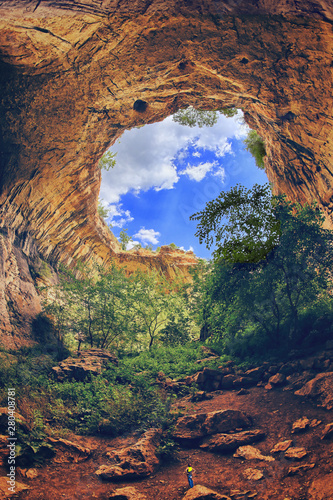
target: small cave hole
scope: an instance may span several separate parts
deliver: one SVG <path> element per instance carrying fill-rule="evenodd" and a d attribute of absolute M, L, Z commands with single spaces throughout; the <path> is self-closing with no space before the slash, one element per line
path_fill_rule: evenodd
<path fill-rule="evenodd" d="M 133 109 L 138 112 L 145 112 L 148 106 L 148 104 L 147 102 L 140 99 L 139 99 L 134 102 Z"/>
<path fill-rule="evenodd" d="M 240 63 L 245 64 L 246 64 L 250 61 L 248 59 L 244 57 L 244 59 L 243 57 L 240 61 Z"/>

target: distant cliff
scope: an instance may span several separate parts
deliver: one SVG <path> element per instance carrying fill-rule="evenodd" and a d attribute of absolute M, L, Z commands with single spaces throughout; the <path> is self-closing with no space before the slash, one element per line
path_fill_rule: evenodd
<path fill-rule="evenodd" d="M 332 151 L 332 3 L 327 1 L 211 0 L 152 0 L 148 2 L 121 0 L 14 1 L 8 0 L 0 4 L 0 124 L 2 131 L 0 147 L 0 226 L 2 230 L 1 274 L 5 276 L 0 289 L 1 331 L 19 333 L 26 322 L 39 308 L 29 307 L 28 293 L 24 303 L 21 284 L 30 282 L 15 267 L 17 248 L 32 262 L 31 247 L 41 260 L 51 263 L 96 259 L 102 263 L 125 259 L 97 214 L 97 208 L 101 177 L 98 162 L 104 152 L 126 129 L 161 120 L 181 107 L 191 105 L 205 109 L 233 106 L 244 109 L 245 120 L 265 138 L 267 152 L 266 165 L 268 177 L 273 181 L 275 192 L 284 192 L 291 200 L 308 201 L 317 200 L 327 216 L 327 226 L 332 227 L 333 186 Z M 126 258 L 142 264 L 148 260 L 144 255 L 126 254 Z M 16 301 L 11 300 L 15 288 L 18 292 Z M 32 241 L 30 250 L 25 247 L 27 241 Z M 22 319 L 14 324 L 14 316 Z"/>

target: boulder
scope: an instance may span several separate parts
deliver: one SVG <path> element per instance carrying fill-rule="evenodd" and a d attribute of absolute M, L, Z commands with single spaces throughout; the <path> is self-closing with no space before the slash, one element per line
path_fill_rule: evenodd
<path fill-rule="evenodd" d="M 263 367 L 255 367 L 257 368 L 250 369 L 245 372 L 245 376 L 251 379 L 255 382 L 257 383 L 261 380 L 263 375 L 265 371 Z"/>
<path fill-rule="evenodd" d="M 263 478 L 264 476 L 261 470 L 257 469 L 250 468 L 243 470 L 243 477 L 244 475 L 245 479 L 250 480 L 257 481 Z"/>
<path fill-rule="evenodd" d="M 271 451 L 271 453 L 285 452 L 292 444 L 293 443 L 292 440 L 286 440 L 276 444 Z"/>
<path fill-rule="evenodd" d="M 108 498 L 110 500 L 146 500 L 146 497 L 137 490 L 136 488 L 132 487 L 123 487 L 125 488 L 120 488 L 115 490 Z"/>
<path fill-rule="evenodd" d="M 323 430 L 322 437 L 321 435 L 321 439 L 325 439 L 332 438 L 333 436 L 333 423 L 328 423 Z"/>
<path fill-rule="evenodd" d="M 265 437 L 265 433 L 260 430 L 249 430 L 241 432 L 228 434 L 217 434 L 204 440 L 204 441 L 200 446 L 200 448 L 215 452 L 230 452 L 236 450 L 239 446 L 244 445 L 250 444 L 259 441 Z"/>
<path fill-rule="evenodd" d="M 237 458 L 242 458 L 246 460 L 258 460 L 270 462 L 275 460 L 273 457 L 269 456 L 262 455 L 261 452 L 257 449 L 253 447 L 248 445 L 249 446 L 242 446 L 238 448 L 236 452 L 233 456 Z"/>
<path fill-rule="evenodd" d="M 293 423 L 292 428 L 292 433 L 299 433 L 303 432 L 309 428 L 310 424 L 310 420 L 306 417 L 302 417 Z"/>
<path fill-rule="evenodd" d="M 306 456 L 308 454 L 304 447 L 291 447 L 287 449 L 284 456 L 289 459 L 296 460 L 300 460 Z"/>
<path fill-rule="evenodd" d="M 204 486 L 200 485 L 195 485 L 194 487 L 189 490 L 183 498 L 183 500 L 231 500 L 230 497 L 226 496 L 227 495 L 220 494 Z"/>
<path fill-rule="evenodd" d="M 228 374 L 224 376 L 221 382 L 220 387 L 223 389 L 229 390 L 234 388 L 234 383 L 236 379 L 237 381 L 237 376 L 234 374 Z"/>
<path fill-rule="evenodd" d="M 100 478 L 108 480 L 119 480 L 133 478 L 139 478 L 146 477 L 153 473 L 159 461 L 156 455 L 156 450 L 160 442 L 161 434 L 161 429 L 149 429 L 134 445 L 118 450 L 113 451 L 106 453 L 112 465 L 104 465 L 100 466 L 96 473 Z"/>
<path fill-rule="evenodd" d="M 174 438 L 182 440 L 193 440 L 203 438 L 203 437 L 219 433 L 234 431 L 237 429 L 243 429 L 251 426 L 251 419 L 243 412 L 239 410 L 234 410 L 228 409 L 226 410 L 220 410 L 208 413 L 194 414 L 182 417 L 177 420 L 173 433 Z"/>
<path fill-rule="evenodd" d="M 314 378 L 309 381 L 300 389 L 295 392 L 296 395 L 307 397 L 315 401 L 318 406 L 321 406 L 330 411 L 333 407 L 333 372 L 328 372 L 324 373 L 320 373 Z"/>
<path fill-rule="evenodd" d="M 87 459 L 91 454 L 91 450 L 71 441 L 67 440 L 61 438 L 57 439 L 49 437 L 48 441 L 52 446 L 55 452 L 55 456 L 52 460 L 56 463 L 78 463 L 83 461 Z"/>
<path fill-rule="evenodd" d="M 287 476 L 291 476 L 299 474 L 303 472 L 308 472 L 306 471 L 310 470 L 315 467 L 315 463 L 309 463 L 300 465 L 297 466 L 289 467 L 287 472 Z"/>
<path fill-rule="evenodd" d="M 52 368 L 53 372 L 58 380 L 61 381 L 68 379 L 70 380 L 74 379 L 78 381 L 83 381 L 87 378 L 89 378 L 93 375 L 99 375 L 107 364 L 111 363 L 117 366 L 118 365 L 118 361 L 115 355 L 104 349 L 91 348 L 91 349 L 86 350 L 79 353 L 78 357 L 70 357 L 60 362 L 57 366 Z"/>
<path fill-rule="evenodd" d="M 277 386 L 283 386 L 286 382 L 286 376 L 283 374 L 278 372 L 269 378 L 268 382 L 274 387 Z"/>

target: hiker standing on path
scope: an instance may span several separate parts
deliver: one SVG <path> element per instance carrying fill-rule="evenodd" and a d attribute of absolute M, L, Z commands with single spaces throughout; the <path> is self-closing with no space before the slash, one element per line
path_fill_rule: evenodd
<path fill-rule="evenodd" d="M 193 486 L 193 480 L 192 475 L 195 471 L 191 466 L 189 463 L 188 466 L 186 470 L 186 475 L 187 473 L 188 482 L 191 489 Z"/>

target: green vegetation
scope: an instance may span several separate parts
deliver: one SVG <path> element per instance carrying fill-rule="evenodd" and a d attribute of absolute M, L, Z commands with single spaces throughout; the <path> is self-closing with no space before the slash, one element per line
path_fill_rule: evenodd
<path fill-rule="evenodd" d="M 224 115 L 228 117 L 234 117 L 237 113 L 237 108 L 224 108 L 220 110 L 215 111 L 199 110 L 190 106 L 180 110 L 173 115 L 173 121 L 182 125 L 192 127 L 190 128 L 197 126 L 201 128 L 206 126 L 211 127 L 217 123 L 219 113 Z"/>
<path fill-rule="evenodd" d="M 255 130 L 250 130 L 244 142 L 246 147 L 246 150 L 250 152 L 253 157 L 258 168 L 264 169 L 264 156 L 266 155 L 266 151 L 263 139 L 259 135 Z"/>
<path fill-rule="evenodd" d="M 210 202 L 200 214 L 195 214 L 192 218 L 199 220 L 198 235 L 209 246 L 215 241 L 214 261 L 194 279 L 194 308 L 208 337 L 223 346 L 226 353 L 239 356 L 253 355 L 275 349 L 286 351 L 310 342 L 322 342 L 332 334 L 330 323 L 333 317 L 332 292 L 333 233 L 322 228 L 324 219 L 316 205 L 300 205 L 288 202 L 283 196 L 269 196 L 268 187 L 254 186 L 253 190 L 237 187 L 226 193 L 222 193 L 217 200 Z M 318 334 L 318 320 L 322 317 L 322 331 Z M 228 216 L 229 224 L 221 222 L 223 216 Z"/>
<path fill-rule="evenodd" d="M 188 108 L 182 109 L 177 112 L 173 115 L 173 121 L 185 126 L 192 127 L 198 126 L 199 128 L 206 127 L 213 127 L 217 122 L 219 113 L 227 117 L 234 117 L 237 113 L 237 108 L 224 108 L 219 110 L 213 111 L 198 110 L 190 106 Z M 254 157 L 257 167 L 264 170 L 264 157 L 266 153 L 265 145 L 263 140 L 255 130 L 250 130 L 247 136 L 244 140 L 245 148 Z"/>
<path fill-rule="evenodd" d="M 102 157 L 98 165 L 101 170 L 103 169 L 107 171 L 108 171 L 115 166 L 116 162 L 115 157 L 116 157 L 116 153 L 112 153 L 111 151 L 107 151 Z"/>

